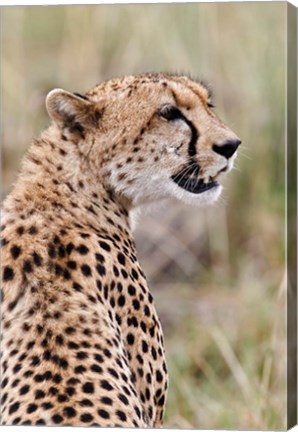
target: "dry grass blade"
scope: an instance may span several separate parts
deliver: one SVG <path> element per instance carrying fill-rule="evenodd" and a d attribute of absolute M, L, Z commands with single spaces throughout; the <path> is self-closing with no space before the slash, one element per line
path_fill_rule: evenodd
<path fill-rule="evenodd" d="M 250 383 L 248 378 L 234 352 L 231 345 L 228 340 L 224 333 L 218 328 L 219 327 L 214 326 L 209 329 L 209 331 L 212 337 L 219 349 L 228 366 L 244 397 L 248 403 L 252 401 L 255 393 Z"/>

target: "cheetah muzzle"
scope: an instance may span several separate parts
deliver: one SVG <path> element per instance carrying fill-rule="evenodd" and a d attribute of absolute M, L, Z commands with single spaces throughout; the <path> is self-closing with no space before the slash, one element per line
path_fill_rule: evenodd
<path fill-rule="evenodd" d="M 1 355 L 1 423 L 7 425 L 56 425 L 126 427 L 162 427 L 168 384 L 162 330 L 145 276 L 137 260 L 130 219 L 131 211 L 139 206 L 172 197 L 194 205 L 210 204 L 221 194 L 220 176 L 231 170 L 240 142 L 236 135 L 218 119 L 212 108 L 211 96 L 207 87 L 186 77 L 161 74 L 147 74 L 111 80 L 98 85 L 83 95 L 56 89 L 47 95 L 46 104 L 52 123 L 31 146 L 24 159 L 19 177 L 11 193 L 3 203 L 1 234 L 2 260 Z"/>

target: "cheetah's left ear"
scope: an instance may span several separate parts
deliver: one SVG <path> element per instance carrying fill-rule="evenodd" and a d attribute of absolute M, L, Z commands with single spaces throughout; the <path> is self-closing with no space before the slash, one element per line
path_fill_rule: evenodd
<path fill-rule="evenodd" d="M 80 130 L 87 128 L 98 127 L 101 114 L 101 112 L 96 108 L 94 103 L 88 100 L 88 98 L 77 93 L 72 93 L 59 89 L 55 89 L 50 91 L 46 99 L 46 107 L 50 117 L 59 126 L 63 128 L 68 128 L 73 131 Z"/>

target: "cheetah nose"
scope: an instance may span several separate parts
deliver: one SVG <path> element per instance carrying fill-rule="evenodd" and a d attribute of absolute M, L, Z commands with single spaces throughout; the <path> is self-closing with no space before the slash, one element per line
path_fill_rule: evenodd
<path fill-rule="evenodd" d="M 227 159 L 229 159 L 236 151 L 238 147 L 241 143 L 241 141 L 237 139 L 233 140 L 228 140 L 224 142 L 224 143 L 220 145 L 214 144 L 213 147 L 212 147 L 215 152 L 223 156 Z"/>

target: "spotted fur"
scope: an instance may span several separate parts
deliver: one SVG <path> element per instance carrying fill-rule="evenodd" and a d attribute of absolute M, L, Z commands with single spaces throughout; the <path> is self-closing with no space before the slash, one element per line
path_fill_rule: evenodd
<path fill-rule="evenodd" d="M 170 197 L 197 204 L 213 202 L 222 191 L 217 179 L 220 172 L 231 170 L 234 156 L 220 155 L 214 145 L 221 149 L 238 139 L 215 115 L 210 107 L 210 96 L 206 87 L 185 77 L 149 74 L 112 80 L 97 86 L 84 95 L 54 89 L 48 96 L 46 103 L 52 124 L 32 145 L 24 159 L 19 177 L 12 192 L 4 201 L 1 230 L 2 261 L 1 384 L 1 423 L 7 425 L 48 425 L 161 427 L 168 384 L 162 332 L 145 276 L 138 263 L 130 223 L 130 211 L 143 204 Z"/>

